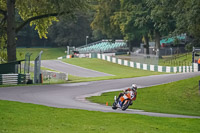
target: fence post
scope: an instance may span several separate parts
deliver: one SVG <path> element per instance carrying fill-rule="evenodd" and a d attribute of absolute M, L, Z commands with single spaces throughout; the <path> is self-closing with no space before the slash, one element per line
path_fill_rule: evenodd
<path fill-rule="evenodd" d="M 2 73 L 1 75 L 0 73 L 0 85 L 4 84 L 3 83 Z"/>
<path fill-rule="evenodd" d="M 195 51 L 195 47 L 193 47 L 192 56 L 192 63 L 196 62 L 194 61 Z"/>
<path fill-rule="evenodd" d="M 18 84 L 21 84 L 21 74 L 18 74 Z"/>
<path fill-rule="evenodd" d="M 40 71 L 41 64 L 41 56 L 43 52 L 42 50 L 36 58 L 34 62 L 34 83 L 41 83 L 41 76 L 40 78 L 41 70 Z"/>

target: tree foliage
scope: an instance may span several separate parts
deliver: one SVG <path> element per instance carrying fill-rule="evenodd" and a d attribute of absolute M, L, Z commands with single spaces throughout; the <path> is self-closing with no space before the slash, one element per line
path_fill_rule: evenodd
<path fill-rule="evenodd" d="M 7 32 L 7 46 L 8 61 L 12 61 L 16 60 L 16 51 L 15 34 L 8 34 L 9 33 L 14 33 L 14 32 L 18 33 L 25 25 L 30 24 L 30 26 L 35 26 L 35 30 L 37 30 L 40 37 L 40 38 L 45 37 L 43 38 L 47 38 L 46 34 L 48 33 L 48 27 L 51 26 L 53 21 L 58 21 L 58 16 L 74 17 L 77 11 L 85 11 L 88 7 L 87 0 L 15 0 L 0 0 L 0 24 L 1 28 L 0 33 L 2 39 L 2 36 L 6 37 L 6 31 L 10 26 L 13 31 L 11 31 Z M 16 20 L 15 15 L 20 15 L 22 21 L 18 22 Z M 15 21 L 8 21 L 9 19 L 7 18 L 11 18 Z M 11 14 L 7 12 L 12 11 Z M 13 11 L 17 11 L 13 13 L 12 14 Z M 8 23 L 8 22 L 12 22 L 13 23 Z"/>
<path fill-rule="evenodd" d="M 138 0 L 133 1 L 125 0 L 121 0 L 121 9 L 117 16 L 116 17 L 120 23 L 121 30 L 124 36 L 124 38 L 130 42 L 130 46 L 135 46 L 139 46 L 142 40 L 143 36 L 144 36 L 147 48 L 147 54 L 149 53 L 148 48 L 148 37 L 147 39 L 149 33 L 151 29 L 150 30 L 151 25 L 151 21 L 149 21 L 148 15 L 148 10 L 144 5 L 144 0 L 142 1 L 136 1 Z M 132 49 L 131 47 L 129 48 Z"/>
<path fill-rule="evenodd" d="M 116 24 L 114 20 L 115 12 L 119 11 L 120 9 L 120 1 L 118 0 L 99 0 L 98 3 L 99 4 L 95 7 L 97 12 L 92 23 L 91 24 L 92 29 L 94 30 L 98 30 L 102 32 L 103 34 L 107 35 L 108 38 L 119 38 L 121 37 L 121 33 L 120 30 L 119 25 Z"/>
<path fill-rule="evenodd" d="M 92 36 L 92 32 L 90 26 L 91 21 L 90 20 L 90 15 L 81 13 L 77 13 L 77 15 L 76 19 L 72 21 L 72 20 L 61 18 L 59 22 L 55 23 L 54 25 L 49 28 L 49 33 L 48 35 L 51 40 L 55 40 L 52 42 L 54 42 L 58 45 L 56 46 L 76 46 L 76 47 L 81 45 L 85 45 L 86 37 L 87 36 L 91 37 Z M 90 40 L 89 37 L 88 40 Z"/>
<path fill-rule="evenodd" d="M 18 34 L 21 29 L 28 24 L 33 27 L 37 31 L 40 38 L 48 38 L 47 33 L 50 32 L 50 37 L 53 37 L 56 43 L 62 45 L 66 44 L 70 45 L 74 44 L 78 46 L 81 42 L 85 42 L 85 36 L 89 35 L 92 38 L 101 39 L 104 37 L 115 39 L 123 38 L 129 41 L 130 46 L 137 45 L 141 42 L 142 38 L 145 38 L 146 45 L 148 45 L 149 36 L 154 39 L 158 50 L 160 46 L 160 39 L 162 36 L 177 35 L 184 33 L 191 37 L 193 41 L 191 46 L 200 46 L 199 42 L 200 40 L 200 0 L 89 0 L 92 8 L 88 14 L 79 13 L 88 10 L 88 0 L 0 0 L 0 50 L 1 48 L 0 56 L 0 60 L 6 60 L 6 58 L 11 61 L 16 59 L 15 54 L 16 48 L 15 39 L 15 34 L 8 34 L 9 28 L 11 32 Z M 14 15 L 7 12 L 13 11 L 12 7 L 16 8 Z M 8 8 L 8 4 L 10 1 L 12 5 L 10 11 Z M 5 57 L 5 48 L 9 52 L 7 57 Z M 13 16 L 13 21 L 9 20 L 10 16 Z M 89 25 L 91 21 L 92 32 L 90 29 Z M 8 22 L 13 25 L 10 27 Z M 49 26 L 52 29 L 48 30 Z M 80 40 L 76 39 L 80 37 Z M 94 9 L 95 12 L 93 16 Z"/>
<path fill-rule="evenodd" d="M 192 45 L 195 46 L 200 46 L 200 12 L 200 1 L 198 0 L 181 0 L 183 1 L 178 1 L 176 5 L 175 4 L 175 9 L 176 9 L 173 14 L 176 19 L 176 33 L 185 33 L 193 39 Z"/>
<path fill-rule="evenodd" d="M 120 0 L 120 5 L 115 6 L 118 8 L 113 9 L 114 7 L 109 4 L 115 1 L 115 0 L 108 1 L 100 0 L 97 10 L 96 16 L 92 24 L 93 29 L 99 29 L 104 33 L 109 33 L 110 32 L 114 33 L 110 25 L 114 25 L 121 30 L 115 30 L 118 34 L 122 34 L 124 38 L 128 40 L 141 39 L 141 35 L 142 36 L 147 39 L 144 40 L 149 40 L 149 36 L 155 39 L 157 49 L 161 48 L 160 47 L 160 38 L 163 36 L 174 36 L 179 35 L 183 33 L 187 33 L 187 35 L 192 37 L 195 42 L 199 42 L 200 36 L 200 6 L 200 1 L 196 0 L 137 0 Z M 200 44 L 195 44 L 198 45 L 200 46 Z"/>
<path fill-rule="evenodd" d="M 19 29 L 25 24 L 30 22 L 30 26 L 35 25 L 35 30 L 37 30 L 39 34 L 40 37 L 43 38 L 41 37 L 47 38 L 46 34 L 49 32 L 47 30 L 49 26 L 51 26 L 53 21 L 58 21 L 58 20 L 57 16 L 61 15 L 65 15 L 65 17 L 69 17 L 70 18 L 74 16 L 76 12 L 82 10 L 86 9 L 86 4 L 84 0 L 60 0 L 17 0 L 16 3 L 16 7 L 18 10 L 18 12 L 24 22 L 18 27 Z"/>

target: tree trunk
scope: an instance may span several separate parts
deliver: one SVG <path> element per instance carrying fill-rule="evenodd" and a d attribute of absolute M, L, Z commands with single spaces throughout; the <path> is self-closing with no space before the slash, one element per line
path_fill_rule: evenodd
<path fill-rule="evenodd" d="M 130 41 L 127 41 L 127 42 L 129 49 L 129 53 L 133 52 L 132 51 L 132 46 Z"/>
<path fill-rule="evenodd" d="M 134 47 L 139 47 L 141 42 L 141 39 L 133 39 L 135 40 L 130 40 L 129 43 L 129 48 L 132 52 Z"/>
<path fill-rule="evenodd" d="M 16 47 L 15 32 L 15 0 L 7 0 L 7 50 L 8 62 L 15 61 L 16 61 Z"/>
<path fill-rule="evenodd" d="M 155 31 L 155 40 L 156 50 L 156 54 L 160 59 L 160 32 L 156 30 Z"/>
<path fill-rule="evenodd" d="M 148 35 L 146 35 L 144 36 L 146 47 L 146 54 L 149 55 L 149 40 Z"/>

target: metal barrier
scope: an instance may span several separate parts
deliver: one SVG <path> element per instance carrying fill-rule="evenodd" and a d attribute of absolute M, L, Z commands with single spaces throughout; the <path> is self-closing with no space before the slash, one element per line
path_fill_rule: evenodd
<path fill-rule="evenodd" d="M 42 50 L 36 58 L 34 62 L 34 83 L 41 83 L 42 82 L 41 77 L 41 69 L 40 71 L 41 63 L 41 56 L 43 52 Z"/>
<path fill-rule="evenodd" d="M 0 85 L 13 85 L 22 84 L 26 84 L 27 82 L 30 78 L 30 74 L 0 74 Z"/>
<path fill-rule="evenodd" d="M 55 72 L 44 70 L 42 70 L 43 80 L 49 80 L 50 78 L 55 79 L 64 80 L 68 80 L 68 74 L 65 73 Z"/>
<path fill-rule="evenodd" d="M 145 64 L 158 65 L 159 57 L 155 55 L 149 55 L 151 54 L 147 55 L 148 54 L 142 54 L 131 52 L 130 61 L 141 63 Z"/>
<path fill-rule="evenodd" d="M 170 66 L 161 66 L 149 64 L 142 63 L 130 61 L 131 60 L 125 60 L 110 56 L 108 56 L 104 54 L 97 54 L 97 58 L 100 59 L 105 60 L 110 62 L 115 63 L 126 66 L 132 67 L 134 68 L 146 70 L 159 72 L 174 73 L 178 73 L 193 72 L 197 72 L 198 70 L 198 64 L 196 63 L 192 63 L 191 66 L 178 66 L 174 67 Z"/>

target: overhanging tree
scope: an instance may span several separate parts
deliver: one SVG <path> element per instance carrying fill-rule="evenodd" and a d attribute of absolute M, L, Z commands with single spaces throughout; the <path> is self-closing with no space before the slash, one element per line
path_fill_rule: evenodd
<path fill-rule="evenodd" d="M 0 13 L 1 39 L 6 37 L 7 41 L 7 57 L 9 62 L 11 61 L 15 61 L 16 59 L 16 44 L 15 40 L 16 35 L 25 25 L 30 24 L 31 26 L 35 25 L 35 30 L 37 30 L 40 37 L 40 38 L 45 37 L 43 38 L 47 38 L 46 34 L 48 33 L 47 30 L 50 25 L 52 25 L 52 21 L 58 21 L 58 16 L 64 15 L 71 18 L 74 17 L 74 16 L 77 11 L 84 10 L 88 7 L 87 2 L 87 0 L 0 0 Z M 17 21 L 16 23 L 15 14 L 19 14 L 23 21 L 19 23 Z"/>

